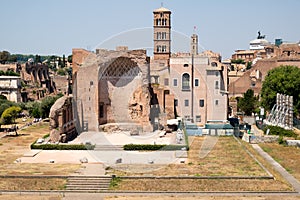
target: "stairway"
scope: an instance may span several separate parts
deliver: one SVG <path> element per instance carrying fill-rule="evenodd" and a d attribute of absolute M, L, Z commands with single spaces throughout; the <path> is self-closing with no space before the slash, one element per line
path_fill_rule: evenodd
<path fill-rule="evenodd" d="M 94 151 L 122 151 L 123 149 L 123 145 L 96 145 L 94 149 Z"/>
<path fill-rule="evenodd" d="M 111 179 L 113 179 L 109 176 L 72 176 L 67 178 L 66 190 L 79 191 L 85 192 L 83 191 L 90 192 L 105 191 L 109 189 Z"/>

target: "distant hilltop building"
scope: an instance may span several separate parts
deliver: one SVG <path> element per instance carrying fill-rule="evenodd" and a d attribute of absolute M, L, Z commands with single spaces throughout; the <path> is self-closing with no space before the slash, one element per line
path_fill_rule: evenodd
<path fill-rule="evenodd" d="M 119 47 L 115 50 L 109 50 L 97 49 L 95 53 L 82 49 L 73 49 L 73 94 L 75 102 L 75 116 L 82 131 L 95 131 L 109 127 L 117 126 L 121 129 L 132 124 L 147 131 L 155 130 L 166 125 L 167 119 L 173 119 L 179 116 L 203 126 L 210 121 L 226 122 L 227 118 L 227 97 L 228 93 L 227 70 L 228 66 L 221 62 L 221 56 L 211 51 L 198 52 L 198 35 L 192 34 L 190 41 L 190 52 L 184 53 L 171 53 L 171 11 L 163 7 L 153 11 L 153 42 L 154 54 L 152 58 L 148 57 L 145 50 L 130 50 L 126 47 Z"/>

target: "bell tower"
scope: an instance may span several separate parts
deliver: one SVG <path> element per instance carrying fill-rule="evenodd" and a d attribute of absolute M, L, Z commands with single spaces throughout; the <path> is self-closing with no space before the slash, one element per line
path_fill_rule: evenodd
<path fill-rule="evenodd" d="M 154 60 L 169 60 L 171 53 L 171 11 L 163 7 L 161 7 L 153 11 L 154 19 L 154 39 L 153 37 L 154 43 Z"/>
<path fill-rule="evenodd" d="M 190 53 L 190 54 L 194 55 L 198 55 L 198 36 L 197 34 L 193 34 L 191 37 Z"/>

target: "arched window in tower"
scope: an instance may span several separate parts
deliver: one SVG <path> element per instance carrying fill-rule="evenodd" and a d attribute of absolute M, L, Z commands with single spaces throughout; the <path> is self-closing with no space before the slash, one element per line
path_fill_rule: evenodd
<path fill-rule="evenodd" d="M 161 32 L 157 32 L 157 40 L 163 39 L 162 38 L 162 33 Z"/>
<path fill-rule="evenodd" d="M 190 75 L 188 73 L 184 73 L 182 76 L 182 90 L 190 90 Z"/>
<path fill-rule="evenodd" d="M 161 19 L 158 19 L 158 21 L 157 25 L 160 26 L 161 24 Z"/>
<path fill-rule="evenodd" d="M 166 38 L 166 32 L 162 32 L 162 38 L 161 39 L 165 40 Z"/>
<path fill-rule="evenodd" d="M 163 51 L 161 52 L 167 52 L 167 50 L 166 45 L 163 45 L 161 50 Z"/>
<path fill-rule="evenodd" d="M 156 50 L 158 51 L 156 52 L 161 52 L 161 47 L 162 46 L 158 45 Z"/>

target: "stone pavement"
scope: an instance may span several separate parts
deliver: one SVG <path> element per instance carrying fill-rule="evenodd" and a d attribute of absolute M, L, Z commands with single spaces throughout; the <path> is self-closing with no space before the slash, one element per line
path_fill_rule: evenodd
<path fill-rule="evenodd" d="M 268 162 L 275 168 L 275 170 L 279 172 L 292 186 L 296 192 L 300 193 L 300 185 L 299 181 L 295 178 L 289 173 L 277 162 L 268 154 L 262 150 L 258 144 L 252 144 L 252 147 Z"/>
<path fill-rule="evenodd" d="M 105 166 L 101 163 L 85 163 L 83 164 L 82 164 L 80 169 L 74 174 L 71 175 L 93 176 L 101 176 L 105 175 Z"/>

